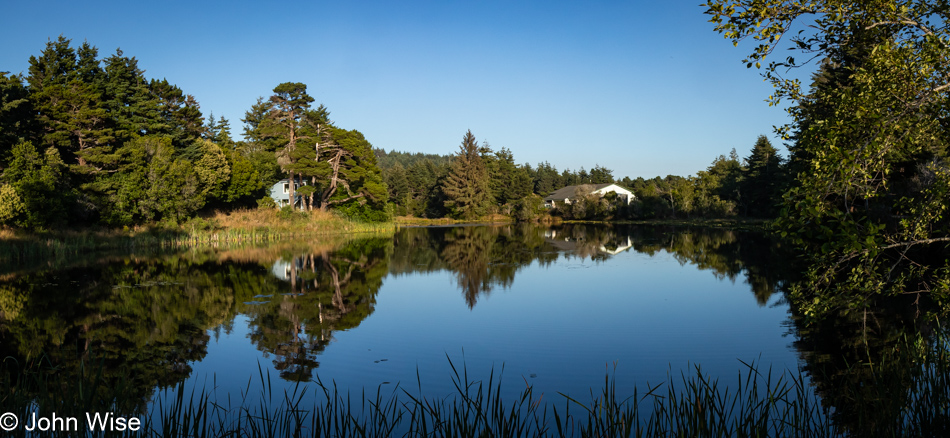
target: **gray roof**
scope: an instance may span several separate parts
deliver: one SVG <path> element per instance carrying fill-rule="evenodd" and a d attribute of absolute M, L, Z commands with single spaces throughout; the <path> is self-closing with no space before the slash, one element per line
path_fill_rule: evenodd
<path fill-rule="evenodd" d="M 577 185 L 570 186 L 567 186 L 558 190 L 543 198 L 545 201 L 562 200 L 575 197 L 576 189 L 581 186 Z M 590 191 L 595 191 L 614 184 L 615 183 L 604 183 L 602 184 L 584 184 L 592 189 Z"/>

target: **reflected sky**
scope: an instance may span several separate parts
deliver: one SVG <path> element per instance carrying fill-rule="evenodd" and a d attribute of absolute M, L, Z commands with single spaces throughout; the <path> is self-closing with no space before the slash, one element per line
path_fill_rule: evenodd
<path fill-rule="evenodd" d="M 595 249 L 606 245 L 589 231 L 585 239 L 552 243 L 551 232 L 545 237 L 542 230 L 511 232 L 469 227 L 464 233 L 457 228 L 411 230 L 415 235 L 396 235 L 390 258 L 407 251 L 417 256 L 425 250 L 442 257 L 441 262 L 403 265 L 394 259 L 376 294 L 372 312 L 355 327 L 334 330 L 313 371 L 319 379 L 353 390 L 398 384 L 416 393 L 418 372 L 426 396 L 447 395 L 453 391 L 447 355 L 460 367 L 463 362 L 473 378 L 487 378 L 490 370 L 503 371 L 507 393 L 516 394 L 527 382 L 552 398 L 560 391 L 583 399 L 591 388 L 599 389 L 607 372 L 616 373 L 618 390 L 632 392 L 633 386 L 666 381 L 668 373 L 692 372 L 694 364 L 700 364 L 705 373 L 730 379 L 743 369 L 740 359 L 780 370 L 798 368 L 798 360 L 787 334 L 788 308 L 776 294 L 764 307 L 742 275 L 728 275 L 684 258 L 683 251 L 667 244 L 668 236 L 640 238 L 641 248 L 613 245 L 607 252 Z M 206 357 L 193 365 L 192 383 L 216 374 L 219 384 L 246 386 L 249 378 L 256 379 L 258 363 L 276 376 L 273 353 L 256 349 L 249 340 L 254 329 L 248 316 L 238 315 L 230 333 L 213 334 Z M 555 257 L 505 257 L 502 239 L 521 242 L 512 235 L 540 232 L 526 248 Z M 464 272 L 445 258 L 458 243 L 487 252 L 469 256 L 483 273 Z M 465 296 L 463 275 L 479 276 L 482 287 L 473 306 Z M 492 274 L 492 269 L 513 268 L 515 275 Z M 416 242 L 412 248 L 399 248 L 408 241 Z M 652 247 L 654 241 L 663 241 L 666 247 Z M 741 238 L 734 236 L 725 239 L 733 243 Z M 420 239 L 430 241 L 425 245 L 417 245 Z"/>

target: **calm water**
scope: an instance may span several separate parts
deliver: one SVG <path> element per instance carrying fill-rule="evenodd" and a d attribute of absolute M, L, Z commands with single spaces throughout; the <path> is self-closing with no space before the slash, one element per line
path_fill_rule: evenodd
<path fill-rule="evenodd" d="M 80 357 L 103 357 L 107 377 L 134 376 L 138 399 L 151 400 L 157 389 L 180 383 L 209 387 L 216 381 L 218 393 L 238 394 L 258 379 L 260 368 L 278 388 L 318 378 L 349 390 L 403 387 L 422 392 L 431 397 L 452 393 L 450 358 L 459 368 L 464 363 L 473 379 L 504 371 L 505 392 L 518 393 L 527 382 L 556 402 L 560 392 L 585 400 L 591 388 L 600 389 L 607 371 L 615 375 L 621 394 L 701 366 L 703 371 L 731 383 L 747 361 L 782 370 L 806 366 L 782 291 L 787 281 L 783 269 L 787 264 L 776 245 L 759 234 L 723 230 L 641 227 L 568 226 L 545 228 L 531 226 L 404 228 L 392 238 L 355 238 L 338 242 L 296 242 L 276 247 L 192 252 L 154 257 L 122 257 L 55 268 L 34 266 L 0 277 L 0 354 L 24 361 L 43 352 L 66 370 L 76 370 Z"/>

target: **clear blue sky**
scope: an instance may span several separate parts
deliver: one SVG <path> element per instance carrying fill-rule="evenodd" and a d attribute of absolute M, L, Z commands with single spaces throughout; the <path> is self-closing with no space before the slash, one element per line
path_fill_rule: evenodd
<path fill-rule="evenodd" d="M 613 170 L 615 177 L 689 175 L 706 168 L 716 156 L 734 149 L 746 157 L 759 134 L 765 134 L 780 148 L 771 128 L 788 121 L 784 111 L 764 103 L 772 87 L 740 62 L 751 46 L 734 46 L 714 31 L 697 0 L 556 2 L 552 1 L 444 1 L 341 1 L 115 2 L 83 1 L 6 2 L 0 22 L 0 71 L 27 72 L 29 56 L 40 54 L 48 40 L 63 34 L 77 45 L 85 40 L 98 47 L 103 59 L 120 47 L 126 55 L 136 57 L 149 78 L 165 78 L 196 97 L 204 114 L 225 115 L 239 138 L 244 112 L 281 82 L 304 82 L 318 103 L 325 103 L 338 127 L 361 130 L 374 146 L 390 150 L 449 154 L 457 151 L 463 135 L 469 128 L 479 141 L 488 140 L 494 149 L 508 147 L 519 163 L 548 161 L 560 170 L 602 165 Z"/>

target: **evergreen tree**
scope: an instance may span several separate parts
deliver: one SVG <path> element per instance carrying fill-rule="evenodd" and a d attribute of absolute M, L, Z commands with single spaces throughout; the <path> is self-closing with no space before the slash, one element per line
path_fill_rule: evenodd
<path fill-rule="evenodd" d="M 494 202 L 499 205 L 505 205 L 525 197 L 532 192 L 533 184 L 530 177 L 525 169 L 515 164 L 513 155 L 509 149 L 503 148 L 492 155 L 485 156 L 489 175 L 489 183 Z"/>
<path fill-rule="evenodd" d="M 595 166 L 590 172 L 589 178 L 591 184 L 596 184 L 613 183 L 614 179 L 611 170 L 606 168 L 599 165 L 595 165 Z"/>
<path fill-rule="evenodd" d="M 200 146 L 195 146 L 195 140 L 202 138 L 209 138 L 207 132 L 209 127 L 203 125 L 203 119 L 198 102 L 191 95 L 187 95 L 178 87 L 165 80 L 159 81 L 153 79 L 149 85 L 150 91 L 157 99 L 161 124 L 156 124 L 153 133 L 167 135 L 172 138 L 173 145 L 177 151 L 191 158 L 200 155 Z"/>
<path fill-rule="evenodd" d="M 114 138 L 111 120 L 102 100 L 102 71 L 96 58 L 97 50 L 86 42 L 80 47 L 79 54 L 70 46 L 70 40 L 61 36 L 54 42 L 50 40 L 40 57 L 30 57 L 29 77 L 30 96 L 42 129 L 41 143 L 46 147 L 57 147 L 67 164 L 75 165 L 73 171 L 83 174 L 92 174 L 114 165 Z"/>
<path fill-rule="evenodd" d="M 471 132 L 467 131 L 447 177 L 443 184 L 442 189 L 446 197 L 444 204 L 452 216 L 460 218 L 472 219 L 484 214 L 490 201 L 489 177 L 477 143 Z"/>
<path fill-rule="evenodd" d="M 307 122 L 306 113 L 314 99 L 307 92 L 307 86 L 302 83 L 296 83 L 284 82 L 273 89 L 274 94 L 269 98 L 269 106 L 264 118 L 256 127 L 261 130 L 260 135 L 265 138 L 276 138 L 279 146 L 277 152 L 277 162 L 288 175 L 292 182 L 289 186 L 289 197 L 292 201 L 296 199 L 295 188 L 295 153 L 299 141 L 303 136 L 302 130 Z"/>
<path fill-rule="evenodd" d="M 172 129 L 162 117 L 161 113 L 162 107 L 160 98 L 150 90 L 148 81 L 144 78 L 144 71 L 139 69 L 137 59 L 124 56 L 121 50 L 117 49 L 115 54 L 103 60 L 105 77 L 104 86 L 104 106 L 115 125 L 115 135 L 119 143 L 123 143 L 133 137 L 155 133 L 167 133 Z"/>
<path fill-rule="evenodd" d="M 376 157 L 372 146 L 359 131 L 342 129 L 331 126 L 330 131 L 332 142 L 327 154 L 330 158 L 321 162 L 321 172 L 317 178 L 318 195 L 317 200 L 320 209 L 325 209 L 332 205 L 338 206 L 340 210 L 355 218 L 372 221 L 386 221 L 385 206 L 388 201 L 387 189 L 376 161 Z"/>
<path fill-rule="evenodd" d="M 555 167 L 551 166 L 551 164 L 547 162 L 543 162 L 538 164 L 535 174 L 534 183 L 534 193 L 544 197 L 548 195 L 552 192 L 562 187 L 559 176 Z"/>
<path fill-rule="evenodd" d="M 396 213 L 400 215 L 406 215 L 411 201 L 411 195 L 409 181 L 406 170 L 401 164 L 397 163 L 393 166 L 383 170 L 383 177 L 389 191 L 389 199 L 396 205 L 397 209 Z"/>
<path fill-rule="evenodd" d="M 33 136 L 37 128 L 33 106 L 29 96 L 29 92 L 23 84 L 23 78 L 18 75 L 7 76 L 7 73 L 0 72 L 0 171 L 8 165 L 14 145 Z"/>
<path fill-rule="evenodd" d="M 741 183 L 741 191 L 744 196 L 742 201 L 745 214 L 750 216 L 765 217 L 770 217 L 776 214 L 782 198 L 782 160 L 778 153 L 765 136 L 761 135 L 757 139 L 750 156 L 745 159 L 746 164 Z"/>
<path fill-rule="evenodd" d="M 230 123 L 225 117 L 221 116 L 215 125 L 216 131 L 215 135 L 210 139 L 226 150 L 233 150 L 235 147 L 235 143 L 231 136 Z"/>

